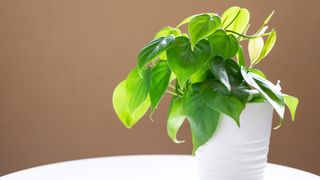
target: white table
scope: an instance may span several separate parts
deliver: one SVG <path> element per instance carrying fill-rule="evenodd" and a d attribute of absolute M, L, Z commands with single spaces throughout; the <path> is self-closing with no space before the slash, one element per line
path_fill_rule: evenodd
<path fill-rule="evenodd" d="M 65 162 L 52 164 L 28 169 L 0 177 L 0 180 L 197 180 L 196 171 L 194 160 L 191 156 L 179 155 L 137 155 L 135 156 L 121 156 L 97 158 L 88 159 Z M 295 169 L 273 164 L 268 164 L 266 172 L 266 180 L 320 180 L 319 176 L 310 173 Z"/>

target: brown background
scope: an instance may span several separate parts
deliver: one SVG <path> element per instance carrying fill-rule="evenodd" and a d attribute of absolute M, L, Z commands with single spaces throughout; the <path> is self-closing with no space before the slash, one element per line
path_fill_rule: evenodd
<path fill-rule="evenodd" d="M 320 174 L 320 149 L 318 129 L 320 125 L 319 112 L 320 71 L 319 34 L 320 27 L 319 12 L 320 1 L 316 0 L 295 1 L 291 0 L 228 1 L 198 0 L 163 0 L 159 1 L 145 0 L 89 0 L 85 1 L 73 0 L 0 0 L 0 175 L 42 164 L 75 159 L 111 155 L 168 153 L 191 154 L 190 135 L 186 124 L 178 136 L 187 140 L 186 144 L 175 145 L 166 135 L 166 112 L 168 104 L 167 96 L 154 117 L 155 123 L 145 118 L 132 130 L 125 129 L 115 115 L 111 101 L 113 88 L 121 81 L 135 64 L 136 54 L 143 45 L 150 40 L 155 32 L 166 25 L 175 25 L 181 20 L 189 15 L 202 12 L 221 12 L 231 5 L 239 5 L 251 9 L 251 28 L 257 29 L 269 13 L 275 8 L 276 13 L 270 24 L 278 30 L 278 42 L 271 54 L 260 66 L 273 81 L 281 78 L 285 92 L 300 97 L 301 102 L 295 123 L 290 123 L 289 115 L 283 128 L 273 131 L 270 154 L 270 162 L 287 165 Z"/>

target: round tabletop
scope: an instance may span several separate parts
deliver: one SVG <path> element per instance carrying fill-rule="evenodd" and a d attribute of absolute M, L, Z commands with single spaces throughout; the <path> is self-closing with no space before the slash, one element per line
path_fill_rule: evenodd
<path fill-rule="evenodd" d="M 80 180 L 148 180 L 152 179 L 153 180 L 197 180 L 196 170 L 194 160 L 191 156 L 181 155 L 134 155 L 132 156 L 120 156 L 96 158 L 64 162 L 47 165 L 24 170 L 0 177 L 0 180 L 61 180 L 65 179 Z M 320 180 L 319 176 L 293 168 L 272 164 L 267 165 L 265 180 Z"/>

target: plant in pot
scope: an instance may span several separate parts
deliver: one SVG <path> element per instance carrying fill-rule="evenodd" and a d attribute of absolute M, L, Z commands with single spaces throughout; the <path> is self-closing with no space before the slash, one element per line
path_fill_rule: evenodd
<path fill-rule="evenodd" d="M 178 131 L 186 119 L 189 124 L 192 136 L 193 150 L 197 163 L 199 174 L 201 180 L 214 179 L 225 180 L 254 180 L 263 179 L 263 174 L 267 159 L 273 108 L 280 117 L 279 128 L 282 124 L 286 105 L 290 111 L 293 120 L 298 103 L 298 98 L 282 93 L 279 82 L 275 85 L 267 80 L 266 74 L 254 67 L 266 57 L 273 47 L 276 41 L 276 30 L 267 31 L 267 25 L 273 14 L 269 15 L 260 28 L 252 35 L 247 35 L 250 15 L 248 9 L 237 7 L 231 7 L 220 16 L 214 13 L 206 13 L 194 15 L 187 18 L 174 28 L 169 26 L 162 29 L 155 35 L 154 39 L 143 48 L 138 55 L 137 64 L 128 75 L 115 89 L 113 95 L 113 105 L 116 113 L 124 125 L 129 128 L 136 124 L 149 109 L 151 115 L 156 109 L 161 99 L 166 93 L 172 95 L 171 104 L 168 111 L 167 132 L 170 138 L 177 143 L 182 143 L 176 137 Z M 244 60 L 246 56 L 242 47 L 247 41 L 249 62 Z M 179 29 L 183 26 L 187 26 L 188 33 L 184 33 Z"/>

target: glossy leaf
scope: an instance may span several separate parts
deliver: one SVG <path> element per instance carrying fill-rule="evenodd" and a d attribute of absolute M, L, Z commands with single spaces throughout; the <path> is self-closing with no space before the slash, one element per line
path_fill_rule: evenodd
<path fill-rule="evenodd" d="M 130 128 L 135 124 L 136 124 L 141 117 L 146 113 L 150 105 L 150 101 L 148 97 L 145 100 L 133 113 L 129 111 L 128 100 L 129 102 L 132 92 L 127 90 L 126 86 L 127 80 L 123 80 L 114 90 L 113 95 L 113 106 L 118 117 L 125 126 L 125 127 Z"/>
<path fill-rule="evenodd" d="M 240 7 L 235 6 L 226 10 L 223 14 L 221 18 L 222 24 L 222 28 L 240 33 L 242 33 L 246 28 L 249 22 L 250 18 L 250 14 L 248 10 L 244 8 L 240 8 Z"/>
<path fill-rule="evenodd" d="M 134 68 L 129 74 L 127 78 L 126 85 L 126 92 L 131 92 L 129 93 L 128 94 L 128 100 L 127 100 L 129 111 L 130 113 L 134 113 L 139 106 L 146 100 L 150 88 L 151 80 L 151 68 L 148 68 L 144 70 L 139 75 L 138 69 Z"/>
<path fill-rule="evenodd" d="M 282 96 L 284 97 L 284 101 L 286 105 L 290 111 L 291 116 L 292 120 L 293 121 L 294 121 L 297 107 L 299 103 L 299 99 L 293 96 L 287 95 Z"/>
<path fill-rule="evenodd" d="M 170 35 L 177 36 L 181 35 L 181 31 L 179 29 L 170 27 L 171 26 L 167 26 L 161 29 L 161 30 L 157 32 L 154 38 L 155 39 L 157 39 L 161 37 L 166 37 Z"/>
<path fill-rule="evenodd" d="M 251 68 L 249 71 L 258 75 L 265 79 L 267 79 L 267 76 L 261 71 L 259 69 Z"/>
<path fill-rule="evenodd" d="M 193 46 L 198 42 L 204 38 L 211 34 L 220 26 L 221 22 L 220 17 L 216 15 L 211 16 L 211 15 L 206 14 L 202 14 L 193 18 L 190 22 L 188 26 L 188 30 L 191 38 L 192 47 Z"/>
<path fill-rule="evenodd" d="M 247 83 L 257 89 L 267 100 L 274 108 L 280 117 L 283 120 L 285 107 L 284 100 L 282 94 L 278 88 L 273 84 L 260 76 L 250 72 L 248 74 L 242 67 L 241 72 L 243 77 Z"/>
<path fill-rule="evenodd" d="M 211 34 L 208 38 L 209 41 L 212 49 L 211 52 L 211 57 L 217 56 L 218 55 L 224 58 L 224 59 L 228 59 L 234 57 L 237 53 L 239 45 L 237 39 L 231 34 L 227 35 L 225 31 L 221 29 L 217 29 L 212 35 Z"/>
<path fill-rule="evenodd" d="M 167 131 L 170 138 L 176 143 L 181 143 L 185 141 L 181 141 L 177 140 L 177 135 L 178 131 L 182 125 L 186 117 L 184 114 L 183 109 L 183 99 L 179 97 L 175 96 L 172 96 L 171 104 L 170 105 L 168 118 L 167 127 Z"/>
<path fill-rule="evenodd" d="M 229 59 L 225 60 L 221 57 L 219 56 L 215 56 L 212 60 L 210 64 L 210 69 L 213 74 L 228 90 L 229 91 L 231 91 L 231 86 L 234 85 L 234 86 L 239 85 L 242 81 L 243 80 L 241 76 L 240 69 L 240 68 L 233 60 Z"/>
<path fill-rule="evenodd" d="M 173 44 L 175 37 L 172 35 L 170 35 L 166 37 L 161 37 L 152 41 L 145 46 L 140 52 L 138 56 L 138 69 L 141 71 L 144 67 L 146 65 L 151 61 L 154 60 L 158 57 L 167 49 Z"/>
<path fill-rule="evenodd" d="M 245 104 L 241 102 L 238 98 L 234 97 L 226 87 L 219 83 L 215 81 L 213 81 L 202 84 L 200 93 L 201 97 L 206 104 L 212 108 L 227 115 L 233 119 L 236 123 L 239 127 L 240 125 L 240 115 L 245 106 Z"/>
<path fill-rule="evenodd" d="M 168 65 L 167 61 L 158 61 L 156 65 L 152 70 L 152 78 L 151 85 L 149 93 L 151 102 L 151 107 L 153 113 L 154 111 L 158 105 L 161 99 L 165 93 L 168 86 L 171 75 L 171 71 Z"/>
<path fill-rule="evenodd" d="M 189 122 L 192 134 L 193 148 L 193 155 L 199 147 L 207 142 L 211 138 L 215 131 L 217 127 L 220 113 L 207 105 L 202 99 L 199 93 L 200 91 L 200 84 L 192 84 L 187 90 L 183 98 L 183 109 L 186 116 Z"/>
<path fill-rule="evenodd" d="M 173 44 L 167 51 L 168 62 L 171 69 L 175 74 L 178 80 L 179 86 L 183 87 L 189 78 L 199 69 L 205 64 L 210 55 L 210 45 L 206 40 L 202 40 L 198 43 L 195 46 L 193 52 L 191 49 L 191 44 L 188 38 L 180 36 L 176 38 L 175 42 Z"/>
<path fill-rule="evenodd" d="M 256 64 L 260 62 L 261 60 L 267 56 L 272 49 L 275 44 L 277 36 L 276 32 L 274 29 L 268 37 L 268 39 L 267 39 L 263 48 Z"/>
<path fill-rule="evenodd" d="M 212 16 L 216 14 L 213 13 L 200 13 L 202 14 L 197 14 L 190 16 L 186 18 L 181 22 L 177 25 L 177 28 L 183 25 L 188 23 L 195 17 L 205 14 Z"/>
<path fill-rule="evenodd" d="M 238 64 L 240 65 L 238 66 L 245 66 L 245 59 L 243 49 L 241 45 L 239 43 L 239 46 L 238 51 L 236 55 Z"/>

